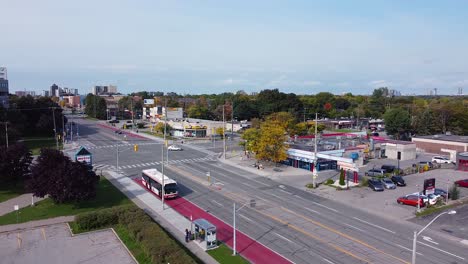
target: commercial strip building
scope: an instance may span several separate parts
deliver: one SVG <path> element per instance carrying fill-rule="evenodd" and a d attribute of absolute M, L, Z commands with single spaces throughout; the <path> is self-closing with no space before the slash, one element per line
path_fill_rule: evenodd
<path fill-rule="evenodd" d="M 461 136 L 448 134 L 444 135 L 437 135 L 423 136 L 413 137 L 412 140 L 416 145 L 419 150 L 440 155 L 449 156 L 450 160 L 455 161 L 457 165 L 457 169 L 462 170 L 468 170 L 468 136 Z"/>

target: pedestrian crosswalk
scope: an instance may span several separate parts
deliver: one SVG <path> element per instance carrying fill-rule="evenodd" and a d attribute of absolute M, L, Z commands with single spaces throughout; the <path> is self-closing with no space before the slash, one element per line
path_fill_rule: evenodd
<path fill-rule="evenodd" d="M 215 157 L 209 156 L 211 157 L 197 158 L 188 159 L 174 160 L 169 160 L 169 164 L 191 163 L 195 162 L 212 161 L 217 161 L 216 157 Z M 148 167 L 156 166 L 161 164 L 161 162 L 146 162 L 148 163 L 143 163 L 124 165 L 120 165 L 118 169 L 120 170 L 123 169 L 141 168 Z M 94 169 L 111 170 L 117 170 L 117 167 L 113 165 L 103 164 L 96 164 L 92 166 Z M 164 163 L 167 164 L 167 162 Z"/>
<path fill-rule="evenodd" d="M 160 145 L 163 143 L 152 142 L 148 142 L 146 143 L 140 143 L 126 144 L 122 144 L 104 145 L 99 146 L 93 145 L 85 145 L 87 144 L 81 145 L 84 147 L 89 150 L 98 149 L 112 148 L 121 147 L 132 147 L 136 144 L 140 145 L 138 146 L 153 145 Z"/>

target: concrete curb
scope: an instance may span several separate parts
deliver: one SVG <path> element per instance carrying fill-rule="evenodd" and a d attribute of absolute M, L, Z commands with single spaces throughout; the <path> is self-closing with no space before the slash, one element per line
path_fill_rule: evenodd
<path fill-rule="evenodd" d="M 30 229 L 40 227 L 47 226 L 55 224 L 67 223 L 71 221 L 74 221 L 74 216 L 60 216 L 62 217 L 51 218 L 42 220 L 32 221 L 27 222 L 19 224 L 15 224 L 0 226 L 0 233 L 5 233 L 14 232 L 20 230 Z"/>

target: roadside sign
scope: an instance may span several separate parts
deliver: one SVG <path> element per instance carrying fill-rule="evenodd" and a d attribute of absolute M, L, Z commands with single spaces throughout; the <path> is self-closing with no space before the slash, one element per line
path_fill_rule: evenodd
<path fill-rule="evenodd" d="M 89 165 L 92 165 L 92 153 L 89 152 L 86 148 L 82 147 L 80 147 L 80 148 L 75 154 L 75 161 L 80 162 L 82 162 Z"/>
<path fill-rule="evenodd" d="M 14 205 L 14 210 L 17 211 L 19 210 L 19 205 Z"/>

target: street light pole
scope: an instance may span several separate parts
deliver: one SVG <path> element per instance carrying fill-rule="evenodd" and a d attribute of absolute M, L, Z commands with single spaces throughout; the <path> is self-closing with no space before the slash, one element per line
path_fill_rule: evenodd
<path fill-rule="evenodd" d="M 317 163 L 318 165 L 317 158 L 317 134 L 318 118 L 318 114 L 316 111 L 315 122 L 315 137 L 314 146 L 314 167 L 313 174 L 312 179 L 313 177 L 312 185 L 314 189 L 316 186 L 316 179 L 318 175 L 317 170 Z"/>
<path fill-rule="evenodd" d="M 420 212 L 420 196 L 419 189 L 419 185 L 416 185 L 417 189 L 418 202 L 417 203 L 417 212 Z"/>
<path fill-rule="evenodd" d="M 222 110 L 223 116 L 223 158 L 225 161 L 226 157 L 226 147 L 225 130 L 225 106 L 223 103 L 223 112 Z"/>
<path fill-rule="evenodd" d="M 59 149 L 59 145 L 57 135 L 56 125 L 55 114 L 55 107 L 52 107 L 53 119 L 54 130 L 54 134 L 56 142 L 56 146 L 57 150 Z"/>
<path fill-rule="evenodd" d="M 236 254 L 236 205 L 234 201 L 233 206 L 233 256 L 237 255 Z"/>
<path fill-rule="evenodd" d="M 5 123 L 6 140 L 6 147 L 8 148 L 9 147 L 8 136 L 8 131 L 7 120 Z"/>
<path fill-rule="evenodd" d="M 162 188 L 161 194 L 162 208 L 164 211 L 164 188 L 165 190 L 164 182 L 165 178 L 164 171 L 164 150 L 166 143 L 166 115 L 165 116 L 164 125 L 164 129 L 163 142 L 164 142 L 162 146 L 162 160 L 161 164 L 162 172 Z M 166 107 L 167 109 L 167 101 L 165 98 L 165 109 Z M 165 110 L 165 114 L 166 112 L 166 108 Z"/>
<path fill-rule="evenodd" d="M 418 232 L 416 231 L 414 231 L 413 241 L 412 258 L 412 262 L 410 263 L 415 264 L 416 262 L 416 253 L 417 237 L 437 219 L 441 216 L 445 214 L 447 214 L 451 215 L 456 214 L 456 211 L 454 210 L 450 211 L 441 213 L 438 215 L 432 220 L 423 228 Z"/>

